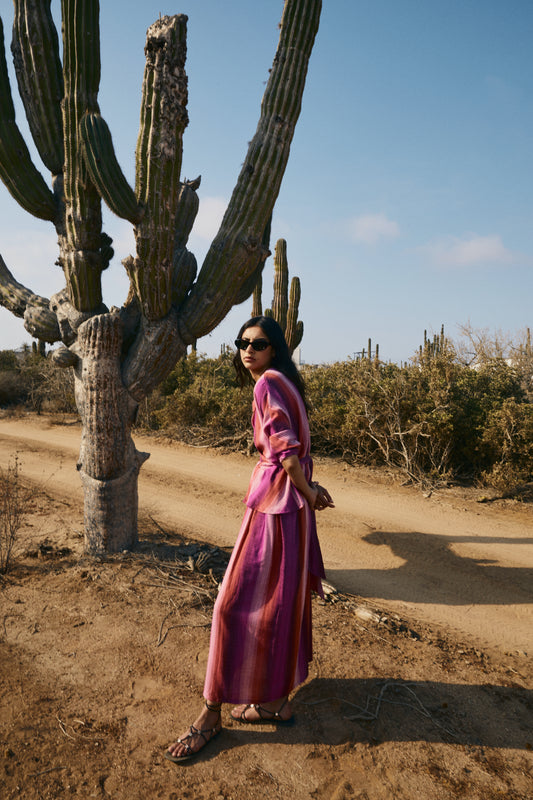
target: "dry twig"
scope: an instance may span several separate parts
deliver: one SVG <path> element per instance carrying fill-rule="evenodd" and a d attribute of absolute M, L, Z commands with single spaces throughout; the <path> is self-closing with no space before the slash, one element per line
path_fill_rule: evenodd
<path fill-rule="evenodd" d="M 415 692 L 409 684 L 392 681 L 386 681 L 382 687 L 378 696 L 368 695 L 366 701 L 364 708 L 356 704 L 352 703 L 344 698 L 334 697 L 323 698 L 315 701 L 302 701 L 306 705 L 312 706 L 327 702 L 328 703 L 335 701 L 348 705 L 358 710 L 358 714 L 345 717 L 348 721 L 355 721 L 359 720 L 368 721 L 376 721 L 379 717 L 381 707 L 383 703 L 388 703 L 392 705 L 403 706 L 415 711 L 421 714 L 446 733 L 453 738 L 458 738 L 456 734 L 437 720 L 434 717 L 422 703 Z M 385 698 L 386 690 L 391 689 L 405 689 L 411 696 L 415 700 L 416 704 Z M 370 706 L 374 702 L 376 707 L 372 710 Z"/>
<path fill-rule="evenodd" d="M 38 777 L 49 773 L 54 771 L 67 769 L 65 768 L 67 767 L 59 766 L 54 766 L 56 767 L 51 767 L 47 769 L 40 771 L 36 773 L 32 773 L 28 774 L 28 777 L 31 778 Z"/>
<path fill-rule="evenodd" d="M 377 697 L 368 694 L 365 708 L 359 708 L 360 713 L 346 718 L 352 721 L 357 719 L 368 720 L 377 720 L 379 716 L 382 703 L 388 703 L 392 705 L 403 706 L 413 710 L 421 714 L 432 721 L 436 726 L 440 728 L 453 738 L 457 738 L 456 734 L 433 717 L 433 716 L 423 704 L 410 684 L 398 682 L 386 681 Z M 412 703 L 389 699 L 385 697 L 385 692 L 390 688 L 404 690 L 415 700 L 415 705 Z M 373 701 L 377 704 L 374 711 L 370 711 L 370 705 Z"/>

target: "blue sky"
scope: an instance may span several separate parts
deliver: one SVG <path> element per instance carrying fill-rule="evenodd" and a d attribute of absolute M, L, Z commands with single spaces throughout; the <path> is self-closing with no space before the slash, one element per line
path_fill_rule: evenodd
<path fill-rule="evenodd" d="M 460 326 L 516 332 L 533 323 L 533 58 L 533 4 L 528 0 L 324 0 L 320 28 L 310 64 L 302 111 L 273 221 L 272 240 L 286 238 L 290 273 L 301 278 L 300 317 L 306 326 L 301 351 L 306 363 L 342 360 L 366 347 L 370 336 L 385 360 L 409 360 L 422 340 L 424 331 L 439 331 L 443 323 L 450 338 L 458 338 Z M 136 3 L 116 0 L 101 4 L 102 55 L 101 110 L 111 129 L 120 163 L 133 184 L 146 28 L 162 13 L 188 14 L 189 125 L 184 137 L 183 178 L 202 176 L 199 216 L 189 244 L 200 263 L 218 226 L 258 120 L 260 102 L 278 39 L 282 0 L 180 0 Z M 47 297 L 65 284 L 58 266 L 54 227 L 25 214 L 0 184 L 0 252 L 19 282 Z M 120 260 L 134 250 L 131 226 L 105 210 L 105 229 L 113 237 L 116 256 L 104 276 L 104 300 L 119 306 L 127 295 L 127 280 Z M 198 344 L 200 351 L 215 356 L 250 314 L 251 300 L 232 310 L 224 322 Z M 0 308 L 0 350 L 31 340 L 19 320 Z M 269 306 L 272 296 L 272 258 L 264 270 L 263 302 Z M 2 13 L 8 47 L 11 39 L 12 8 L 6 1 Z M 27 131 L 22 111 L 18 111 L 19 125 Z M 53 11 L 59 20 L 59 2 L 52 0 Z"/>

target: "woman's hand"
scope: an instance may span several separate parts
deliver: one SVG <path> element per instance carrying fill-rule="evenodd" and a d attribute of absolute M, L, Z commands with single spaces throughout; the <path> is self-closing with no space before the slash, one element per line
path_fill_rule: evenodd
<path fill-rule="evenodd" d="M 323 510 L 326 508 L 334 508 L 334 504 L 332 499 L 328 491 L 318 483 L 314 483 L 314 487 L 316 491 L 316 497 L 315 502 L 313 506 L 315 510 Z"/>
<path fill-rule="evenodd" d="M 318 510 L 322 510 L 328 507 L 334 507 L 333 501 L 327 490 L 316 482 L 308 483 L 297 455 L 290 455 L 282 461 L 282 465 L 294 486 L 303 494 L 312 509 Z"/>

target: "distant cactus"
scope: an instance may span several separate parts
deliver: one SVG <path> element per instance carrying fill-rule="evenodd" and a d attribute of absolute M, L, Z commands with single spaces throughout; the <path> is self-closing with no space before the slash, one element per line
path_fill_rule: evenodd
<path fill-rule="evenodd" d="M 300 279 L 296 276 L 292 278 L 289 295 L 288 286 L 289 274 L 287 256 L 287 244 L 285 239 L 278 239 L 275 246 L 274 263 L 274 293 L 271 308 L 265 309 L 264 314 L 274 318 L 281 327 L 284 332 L 291 355 L 302 341 L 304 327 L 302 321 L 298 321 L 299 304 L 301 295 Z M 261 274 L 253 292 L 253 301 L 252 316 L 262 315 L 262 278 Z"/>
<path fill-rule="evenodd" d="M 376 366 L 379 362 L 379 344 L 376 344 L 374 350 L 372 350 L 372 341 L 370 337 L 368 340 L 368 348 L 366 349 L 364 348 L 356 353 L 356 361 L 367 360 L 371 361 L 373 359 Z"/>
<path fill-rule="evenodd" d="M 288 158 L 302 97 L 308 63 L 320 17 L 321 0 L 285 0 L 279 44 L 264 95 L 259 123 L 219 230 L 197 275 L 196 259 L 186 246 L 198 209 L 199 178 L 191 182 L 181 178 L 183 132 L 187 124 L 186 15 L 162 16 L 147 31 L 140 125 L 137 145 L 135 188 L 129 186 L 115 155 L 111 134 L 97 104 L 100 71 L 99 0 L 62 0 L 63 64 L 49 0 L 15 0 L 12 52 L 20 94 L 38 154 L 51 175 L 51 190 L 34 164 L 16 122 L 3 45 L 3 27 L 0 23 L 0 177 L 14 198 L 31 214 L 54 224 L 59 244 L 59 261 L 65 277 L 65 288 L 50 299 L 38 296 L 17 282 L 0 256 L 0 303 L 25 320 L 26 329 L 40 341 L 64 343 L 54 356 L 57 363 L 74 369 L 76 400 L 83 424 L 79 468 L 84 488 L 86 547 L 91 552 L 120 550 L 135 543 L 137 532 L 137 475 L 146 455 L 136 451 L 130 434 L 139 402 L 162 381 L 192 342 L 214 329 L 234 304 L 244 302 L 250 295 L 269 252 L 264 241 Z M 101 198 L 113 211 L 134 225 L 136 253 L 122 260 L 130 280 L 130 291 L 122 309 L 109 309 L 103 304 L 101 275 L 113 256 L 110 238 L 102 231 Z"/>
<path fill-rule="evenodd" d="M 429 360 L 443 353 L 447 348 L 449 343 L 444 331 L 444 325 L 441 325 L 441 329 L 440 334 L 434 334 L 431 340 L 428 338 L 426 329 L 424 332 L 424 344 L 419 346 L 419 356 L 420 360 Z"/>

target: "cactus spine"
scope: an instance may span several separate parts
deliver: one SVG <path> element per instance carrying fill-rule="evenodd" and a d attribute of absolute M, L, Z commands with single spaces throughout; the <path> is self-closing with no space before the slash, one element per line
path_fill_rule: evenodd
<path fill-rule="evenodd" d="M 130 437 L 138 403 L 167 375 L 189 344 L 210 331 L 223 319 L 233 304 L 243 302 L 252 292 L 268 254 L 269 223 L 287 161 L 300 109 L 308 63 L 320 17 L 321 0 L 285 0 L 279 44 L 263 100 L 259 123 L 222 223 L 198 276 L 196 259 L 186 246 L 198 209 L 199 182 L 180 179 L 183 133 L 187 124 L 186 15 L 159 18 L 147 31 L 139 136 L 137 141 L 135 188 L 129 187 L 113 148 L 112 136 L 98 106 L 100 68 L 98 0 L 62 0 L 63 64 L 48 0 L 15 0 L 13 51 L 19 89 L 39 155 L 51 174 L 51 190 L 34 164 L 17 126 L 3 47 L 0 56 L 0 176 L 16 200 L 30 213 L 54 223 L 59 243 L 59 261 L 64 273 L 66 287 L 49 299 L 39 297 L 18 283 L 0 257 L 0 303 L 23 318 L 32 335 L 44 341 L 64 343 L 53 355 L 58 364 L 74 369 L 76 398 L 83 425 L 79 469 L 85 492 L 86 547 L 90 551 L 112 551 L 133 545 L 136 539 L 138 471 L 146 455 L 137 452 Z M 102 232 L 101 199 L 116 213 L 134 224 L 136 252 L 122 260 L 130 279 L 130 292 L 122 308 L 109 311 L 102 302 L 101 275 L 113 255 L 110 238 Z M 296 306 L 299 289 L 291 295 Z"/>

